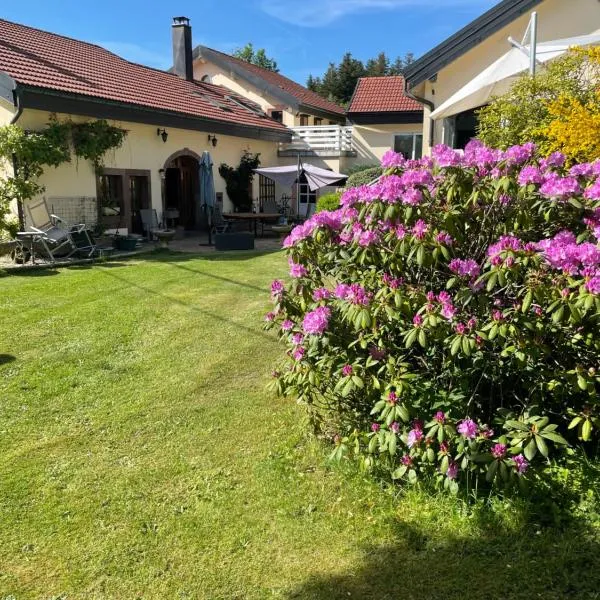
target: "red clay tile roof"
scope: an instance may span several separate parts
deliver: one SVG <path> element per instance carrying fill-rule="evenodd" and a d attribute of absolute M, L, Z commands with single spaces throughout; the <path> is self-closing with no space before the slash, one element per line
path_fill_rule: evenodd
<path fill-rule="evenodd" d="M 405 95 L 405 82 L 403 76 L 389 76 L 385 77 L 367 77 L 359 79 L 348 109 L 348 113 L 390 112 L 419 111 L 423 110 L 422 104 Z"/>
<path fill-rule="evenodd" d="M 309 89 L 282 75 L 261 67 L 252 64 L 232 56 L 210 48 L 206 49 L 219 55 L 225 60 L 231 63 L 238 65 L 252 74 L 259 77 L 269 84 L 280 88 L 297 99 L 301 104 L 318 109 L 339 115 L 342 118 L 345 114 L 345 108 L 325 99 Z M 200 46 L 200 52 L 205 47 Z"/>
<path fill-rule="evenodd" d="M 4 71 L 19 83 L 24 85 L 114 101 L 164 111 L 170 111 L 194 118 L 200 118 L 239 125 L 285 132 L 287 128 L 274 120 L 253 112 L 225 98 L 231 93 L 220 86 L 197 82 L 190 82 L 170 73 L 130 62 L 98 46 L 0 19 L 0 72 Z"/>

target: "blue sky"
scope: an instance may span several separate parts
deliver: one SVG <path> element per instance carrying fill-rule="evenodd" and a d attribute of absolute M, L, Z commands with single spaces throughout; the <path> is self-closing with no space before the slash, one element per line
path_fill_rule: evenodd
<path fill-rule="evenodd" d="M 498 0 L 197 0 L 193 2 L 162 2 L 138 0 L 103 0 L 99 2 L 87 2 L 79 0 L 62 0 L 56 3 L 45 0 L 23 0 L 3 6 L 0 17 L 99 44 L 130 60 L 160 68 L 169 68 L 171 60 L 170 31 L 171 16 L 185 15 L 191 18 L 194 45 L 201 43 L 228 53 L 250 41 L 257 47 L 263 47 L 277 60 L 282 73 L 304 84 L 309 73 L 320 75 L 331 61 L 338 61 L 346 50 L 364 61 L 383 50 L 392 58 L 410 51 L 419 56 L 494 5 Z"/>

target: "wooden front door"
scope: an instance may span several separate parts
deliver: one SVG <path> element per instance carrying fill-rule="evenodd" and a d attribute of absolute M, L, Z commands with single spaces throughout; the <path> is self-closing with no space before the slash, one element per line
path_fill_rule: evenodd
<path fill-rule="evenodd" d="M 165 191 L 166 199 L 166 207 L 175 208 L 179 211 L 179 223 L 187 230 L 198 230 L 200 217 L 199 210 L 199 167 L 198 162 L 195 158 L 187 156 L 181 156 L 172 161 L 166 171 Z"/>

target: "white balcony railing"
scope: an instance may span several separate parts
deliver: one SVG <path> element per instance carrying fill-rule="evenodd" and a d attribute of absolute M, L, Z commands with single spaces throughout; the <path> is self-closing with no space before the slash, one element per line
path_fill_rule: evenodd
<path fill-rule="evenodd" d="M 290 128 L 293 136 L 291 143 L 284 143 L 280 144 L 280 151 L 313 151 L 317 154 L 330 154 L 339 155 L 354 151 L 352 140 L 352 126 L 332 125 L 322 125 L 320 126 L 306 126 Z"/>

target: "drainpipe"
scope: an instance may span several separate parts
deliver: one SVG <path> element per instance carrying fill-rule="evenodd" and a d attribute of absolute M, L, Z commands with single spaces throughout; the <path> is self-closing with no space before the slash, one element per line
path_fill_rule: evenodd
<path fill-rule="evenodd" d="M 406 84 L 405 93 L 408 97 L 426 106 L 433 112 L 435 106 L 433 102 L 425 98 L 417 96 L 411 92 L 407 82 Z M 433 124 L 430 118 L 429 143 L 430 148 L 433 146 L 434 130 Z"/>
<path fill-rule="evenodd" d="M 18 120 L 23 112 L 23 108 L 21 102 L 21 97 L 19 88 L 15 87 L 13 91 L 14 105 L 16 106 L 17 110 L 11 119 L 9 124 L 15 124 Z"/>
<path fill-rule="evenodd" d="M 16 113 L 13 116 L 10 121 L 11 125 L 16 123 L 20 117 L 23 111 L 20 92 L 17 86 L 13 91 L 14 103 L 17 109 Z M 24 213 L 23 208 L 22 201 L 17 198 L 17 209 L 19 225 L 19 230 L 24 231 L 25 227 Z M 18 166 L 16 157 L 13 153 L 12 162 L 13 171 L 16 177 Z"/>

